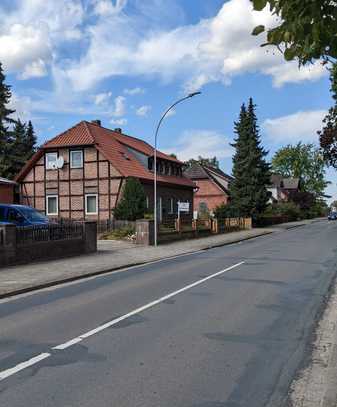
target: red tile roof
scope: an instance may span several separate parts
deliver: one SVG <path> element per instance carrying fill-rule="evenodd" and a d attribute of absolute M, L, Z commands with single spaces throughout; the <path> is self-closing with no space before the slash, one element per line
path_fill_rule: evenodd
<path fill-rule="evenodd" d="M 153 173 L 146 168 L 141 163 L 131 151 L 127 148 L 129 147 L 148 156 L 153 156 L 153 148 L 147 143 L 139 139 L 99 126 L 98 124 L 82 121 L 68 130 L 62 133 L 58 136 L 46 142 L 41 148 L 26 165 L 16 178 L 18 181 L 22 180 L 36 162 L 43 154 L 43 150 L 63 147 L 91 145 L 95 146 L 111 163 L 124 177 L 135 177 L 150 181 L 153 180 Z M 196 185 L 186 177 L 182 177 L 163 175 L 157 175 L 158 182 L 193 187 Z M 157 157 L 182 165 L 182 162 L 168 155 L 161 152 L 157 152 Z"/>

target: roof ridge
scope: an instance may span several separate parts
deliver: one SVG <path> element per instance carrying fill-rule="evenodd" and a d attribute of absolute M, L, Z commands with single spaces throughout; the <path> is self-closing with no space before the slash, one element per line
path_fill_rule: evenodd
<path fill-rule="evenodd" d="M 83 122 L 85 127 L 89 134 L 92 139 L 93 143 L 96 144 L 97 144 L 96 139 L 92 134 L 90 130 L 90 127 L 88 126 L 88 122 L 84 120 L 79 123 L 82 123 Z"/>
<path fill-rule="evenodd" d="M 92 139 L 93 143 L 95 143 L 94 137 L 92 135 L 90 131 L 86 125 L 86 121 L 82 120 L 74 125 L 68 129 L 64 131 L 52 138 L 43 143 L 41 147 L 43 149 L 47 144 L 51 143 L 60 137 L 68 133 L 74 129 L 82 124 L 84 124 L 87 131 Z"/>

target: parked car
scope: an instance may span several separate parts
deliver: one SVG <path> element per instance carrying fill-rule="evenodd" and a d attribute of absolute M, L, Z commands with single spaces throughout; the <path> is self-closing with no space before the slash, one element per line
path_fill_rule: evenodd
<path fill-rule="evenodd" d="M 337 220 L 337 212 L 331 212 L 328 216 L 328 220 Z"/>
<path fill-rule="evenodd" d="M 18 226 L 40 226 L 46 225 L 50 222 L 47 217 L 39 212 L 35 209 L 31 207 L 23 205 L 5 204 L 0 204 L 0 224 L 14 224 Z"/>

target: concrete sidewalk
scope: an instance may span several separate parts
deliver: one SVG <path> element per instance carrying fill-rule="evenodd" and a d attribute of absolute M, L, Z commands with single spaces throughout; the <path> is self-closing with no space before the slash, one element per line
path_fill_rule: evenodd
<path fill-rule="evenodd" d="M 129 242 L 121 241 L 98 241 L 98 253 L 57 260 L 4 268 L 0 268 L 0 298 L 59 284 L 124 268 L 149 262 L 220 246 L 230 244 L 290 228 L 305 225 L 313 221 L 304 221 L 286 224 L 271 228 L 247 230 L 197 239 L 181 241 L 163 245 L 156 248 L 149 246 L 139 246 Z"/>

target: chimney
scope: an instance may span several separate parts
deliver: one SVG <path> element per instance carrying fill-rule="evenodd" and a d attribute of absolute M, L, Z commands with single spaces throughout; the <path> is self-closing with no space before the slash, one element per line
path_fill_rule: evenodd
<path fill-rule="evenodd" d="M 97 119 L 95 120 L 93 120 L 90 122 L 96 125 L 101 126 L 101 120 Z"/>
<path fill-rule="evenodd" d="M 115 128 L 114 131 L 118 133 L 122 133 L 122 129 L 120 128 Z"/>

